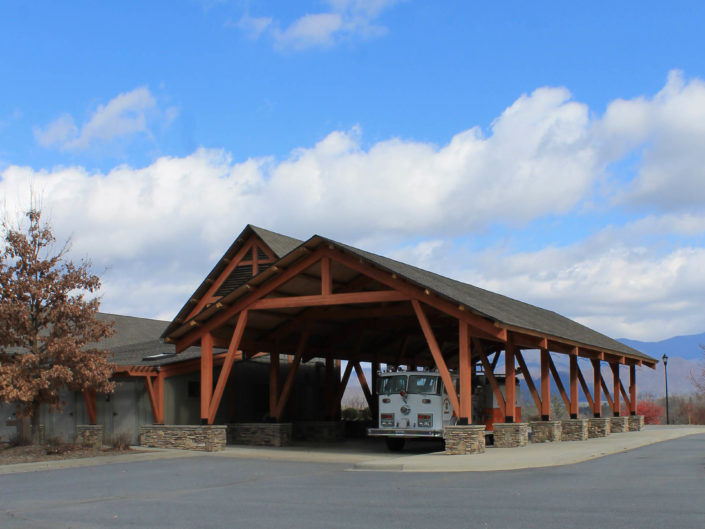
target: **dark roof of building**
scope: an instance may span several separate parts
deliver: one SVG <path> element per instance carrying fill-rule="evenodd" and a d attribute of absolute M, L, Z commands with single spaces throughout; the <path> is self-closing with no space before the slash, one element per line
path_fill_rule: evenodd
<path fill-rule="evenodd" d="M 427 288 L 448 299 L 466 306 L 481 315 L 507 326 L 533 331 L 576 342 L 599 349 L 605 349 L 637 357 L 651 362 L 656 360 L 637 350 L 559 314 L 518 300 L 465 283 L 445 277 L 435 273 L 321 237 L 319 238 L 327 243 L 337 245 L 351 253 L 366 260 L 419 286 Z"/>

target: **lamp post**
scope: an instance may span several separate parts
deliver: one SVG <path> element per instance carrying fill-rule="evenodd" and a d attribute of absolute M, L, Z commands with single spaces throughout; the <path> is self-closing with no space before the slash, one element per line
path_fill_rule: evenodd
<path fill-rule="evenodd" d="M 667 365 L 668 361 L 668 357 L 665 353 L 662 357 L 662 359 L 664 366 L 665 386 L 665 390 L 666 414 L 667 424 L 670 424 L 669 410 L 668 389 Z"/>

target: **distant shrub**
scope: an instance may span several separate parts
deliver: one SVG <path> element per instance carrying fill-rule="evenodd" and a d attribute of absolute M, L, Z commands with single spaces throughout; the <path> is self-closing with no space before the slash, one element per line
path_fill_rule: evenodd
<path fill-rule="evenodd" d="M 642 400 L 637 403 L 637 415 L 643 415 L 645 424 L 661 424 L 661 419 L 665 412 L 664 408 L 651 400 Z"/>

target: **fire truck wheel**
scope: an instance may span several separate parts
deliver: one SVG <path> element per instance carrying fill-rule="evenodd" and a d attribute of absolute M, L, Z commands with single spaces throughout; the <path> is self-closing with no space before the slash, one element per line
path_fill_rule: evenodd
<path fill-rule="evenodd" d="M 388 449 L 392 452 L 398 452 L 402 451 L 405 443 L 405 439 L 401 438 L 392 438 L 388 437 L 385 439 Z"/>

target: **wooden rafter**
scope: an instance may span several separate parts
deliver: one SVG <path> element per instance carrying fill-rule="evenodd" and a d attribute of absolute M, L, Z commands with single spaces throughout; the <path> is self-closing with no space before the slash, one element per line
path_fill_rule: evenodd
<path fill-rule="evenodd" d="M 299 368 L 304 350 L 307 343 L 310 331 L 310 327 L 308 324 L 303 330 L 293 361 L 290 365 L 286 380 L 280 396 L 277 403 L 276 411 L 273 417 L 278 421 L 280 421 L 282 416 L 294 383 L 295 378 Z"/>
<path fill-rule="evenodd" d="M 502 416 L 506 415 L 506 403 L 499 384 L 494 375 L 493 370 L 487 358 L 487 356 L 479 341 L 473 336 L 472 342 L 476 350 L 478 351 L 485 375 L 487 377 L 494 394 L 495 398 L 497 400 Z"/>
<path fill-rule="evenodd" d="M 566 407 L 566 411 L 570 412 L 571 409 L 570 400 L 567 395 L 554 363 L 549 352 L 548 359 L 548 363 L 550 371 L 554 379 L 554 381 L 557 387 Z"/>
<path fill-rule="evenodd" d="M 359 381 L 365 397 L 368 403 L 370 410 L 374 409 L 374 402 L 373 397 L 368 385 L 363 369 L 358 361 L 354 361 L 353 366 Z"/>
<path fill-rule="evenodd" d="M 577 367 L 577 373 L 579 382 L 591 410 L 594 410 L 594 402 L 588 386 L 579 365 Z"/>
<path fill-rule="evenodd" d="M 235 354 L 239 347 L 244 332 L 248 317 L 248 311 L 244 310 L 240 314 L 225 358 L 221 370 L 214 392 L 210 401 L 208 419 L 208 424 L 213 424 L 224 390 L 226 384 L 230 375 L 231 369 L 235 359 Z"/>
<path fill-rule="evenodd" d="M 381 291 L 348 293 L 338 294 L 293 296 L 279 297 L 268 297 L 253 302 L 249 307 L 252 311 L 253 310 L 292 308 L 369 303 L 380 303 L 400 301 L 409 301 L 409 296 L 394 290 L 383 290 Z"/>
<path fill-rule="evenodd" d="M 437 368 L 445 385 L 447 393 L 455 414 L 458 415 L 460 411 L 460 407 L 457 394 L 451 377 L 429 322 L 420 303 L 414 299 L 411 302 L 418 319 Z"/>
<path fill-rule="evenodd" d="M 537 410 L 540 412 L 542 409 L 542 402 L 528 368 L 522 353 L 520 349 L 517 349 L 515 353 L 516 360 L 518 361 L 521 371 L 521 373 L 525 381 L 536 406 Z"/>

